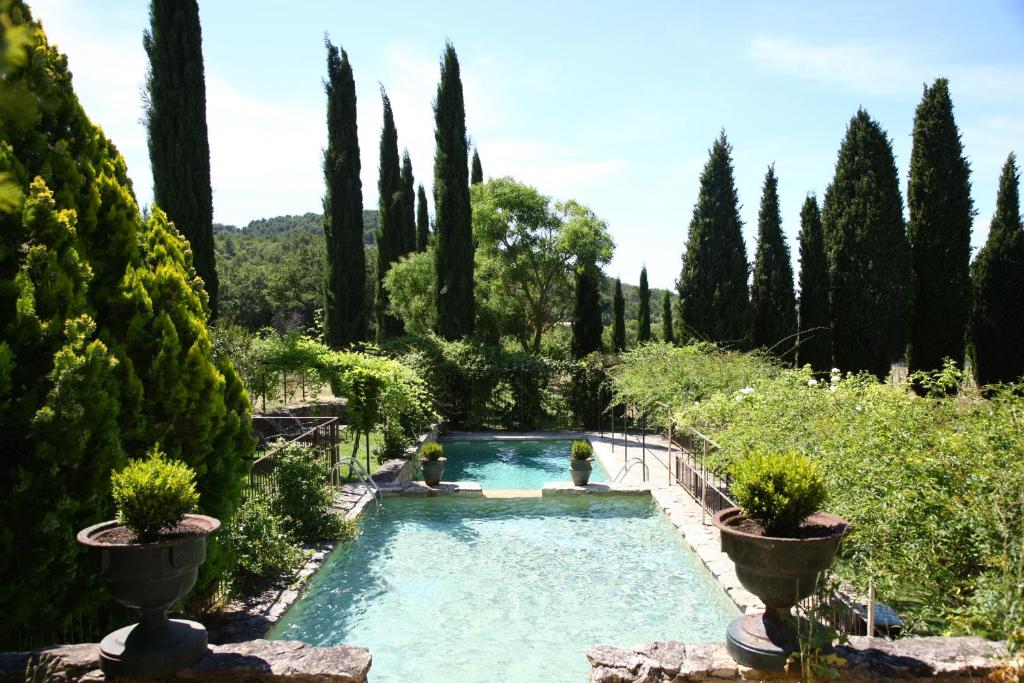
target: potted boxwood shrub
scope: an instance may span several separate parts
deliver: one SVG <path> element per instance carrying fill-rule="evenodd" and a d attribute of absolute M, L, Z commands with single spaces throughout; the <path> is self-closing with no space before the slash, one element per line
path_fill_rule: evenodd
<path fill-rule="evenodd" d="M 80 530 L 77 541 L 91 549 L 99 561 L 99 572 L 115 601 L 140 613 L 140 622 L 109 633 L 100 643 L 100 667 L 108 677 L 140 677 L 165 675 L 189 666 L 202 658 L 207 651 L 207 633 L 202 625 L 192 621 L 167 619 L 167 610 L 195 585 L 199 565 L 205 560 L 207 536 L 219 529 L 220 521 L 204 515 L 188 514 L 198 503 L 193 471 L 184 463 L 167 460 L 158 448 L 153 448 L 146 459 L 133 461 L 111 476 L 112 490 L 118 518 Z"/>
<path fill-rule="evenodd" d="M 443 455 L 443 448 L 440 443 L 434 442 L 430 442 L 423 445 L 420 451 L 421 459 L 421 467 L 425 484 L 431 487 L 435 487 L 439 485 L 441 481 L 445 467 L 446 459 Z"/>
<path fill-rule="evenodd" d="M 839 517 L 819 510 L 825 499 L 825 486 L 814 462 L 798 453 L 778 453 L 755 451 L 732 467 L 731 491 L 739 507 L 725 509 L 715 515 L 713 521 L 721 533 L 722 548 L 735 563 L 737 576 L 742 586 L 758 597 L 767 606 L 764 614 L 746 615 L 733 620 L 727 628 L 727 649 L 739 664 L 766 671 L 783 671 L 789 657 L 799 650 L 796 621 L 790 612 L 793 606 L 813 593 L 820 575 L 831 566 L 842 539 L 849 532 L 849 523 Z"/>
<path fill-rule="evenodd" d="M 572 443 L 569 461 L 572 479 L 575 486 L 586 486 L 592 471 L 593 453 L 593 449 L 591 443 L 587 440 L 575 440 Z"/>

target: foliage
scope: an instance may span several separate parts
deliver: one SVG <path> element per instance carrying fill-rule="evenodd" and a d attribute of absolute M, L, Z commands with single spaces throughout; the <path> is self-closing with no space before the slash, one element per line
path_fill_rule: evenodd
<path fill-rule="evenodd" d="M 434 250 L 436 279 L 434 292 L 438 323 L 437 332 L 447 340 L 460 339 L 473 333 L 476 315 L 474 292 L 474 244 L 467 161 L 468 156 L 463 96 L 458 59 L 453 45 L 448 41 L 442 58 L 440 79 L 434 104 L 435 121 L 434 200 L 436 225 Z"/>
<path fill-rule="evenodd" d="M 378 260 L 375 309 L 377 342 L 402 334 L 401 321 L 390 314 L 388 306 L 388 293 L 384 285 L 384 278 L 393 263 L 406 253 L 405 244 L 406 218 L 405 214 L 406 202 L 404 198 L 395 124 L 390 102 L 382 87 L 381 94 L 383 105 L 383 125 L 380 139 L 378 192 L 379 198 L 379 229 L 377 234 Z"/>
<path fill-rule="evenodd" d="M 598 352 L 594 352 L 575 362 L 571 369 L 570 406 L 574 425 L 596 430 L 607 409 L 607 400 L 611 397 L 605 365 L 612 359 Z"/>
<path fill-rule="evenodd" d="M 132 461 L 111 475 L 111 490 L 119 522 L 137 534 L 140 542 L 154 541 L 162 530 L 172 529 L 183 520 L 184 516 L 196 508 L 199 498 L 195 484 L 195 472 L 181 461 L 169 461 L 156 445 L 147 454 L 147 458 Z"/>
<path fill-rule="evenodd" d="M 613 300 L 612 347 L 615 353 L 625 351 L 626 347 L 626 335 L 625 324 L 624 301 L 620 279 L 616 279 Z"/>
<path fill-rule="evenodd" d="M 730 467 L 731 476 L 730 490 L 745 516 L 761 525 L 768 536 L 798 537 L 800 524 L 820 508 L 826 497 L 824 482 L 817 470 L 817 464 L 809 458 L 795 452 L 775 452 L 760 450 L 754 450 L 735 462 Z"/>
<path fill-rule="evenodd" d="M 324 338 L 331 348 L 340 348 L 366 339 L 370 306 L 365 295 L 366 282 L 363 237 L 362 191 L 356 113 L 356 95 L 353 75 L 347 54 L 326 40 L 328 78 L 325 85 L 327 97 L 327 123 L 328 139 L 323 162 L 326 189 L 323 204 L 324 209 L 323 222 L 325 254 L 324 283 Z"/>
<path fill-rule="evenodd" d="M 826 190 L 822 217 L 829 273 L 831 322 L 834 364 L 848 370 L 871 372 L 879 377 L 887 376 L 892 362 L 903 356 L 908 336 L 910 309 L 910 249 L 903 217 L 899 180 L 890 141 L 880 125 L 861 108 L 851 120 L 839 151 L 834 178 Z"/>
<path fill-rule="evenodd" d="M 640 277 L 639 289 L 640 303 L 638 317 L 638 344 L 642 344 L 651 340 L 651 321 L 650 292 L 648 284 L 647 273 L 646 267 L 643 266 Z"/>
<path fill-rule="evenodd" d="M 681 319 L 688 337 L 700 341 L 709 341 L 741 348 L 746 345 L 750 329 L 748 279 L 748 267 L 739 214 L 739 201 L 735 186 L 730 146 L 723 130 L 709 151 L 709 159 L 701 175 L 699 196 L 690 223 L 678 289 L 681 306 Z"/>
<path fill-rule="evenodd" d="M 481 184 L 484 180 L 481 162 L 479 157 L 478 150 L 474 147 L 471 164 L 471 177 L 470 181 L 471 185 Z"/>
<path fill-rule="evenodd" d="M 196 0 L 150 0 L 150 29 L 144 33 L 143 42 L 149 61 L 145 97 L 145 120 L 153 180 L 154 203 L 162 208 L 190 245 L 197 275 L 202 278 L 209 299 L 210 319 L 218 316 L 218 277 L 214 253 L 212 193 L 210 175 L 210 154 L 206 116 L 206 95 L 199 10 Z"/>
<path fill-rule="evenodd" d="M 577 460 L 587 460 L 593 457 L 593 448 L 590 442 L 587 440 L 579 439 L 581 440 L 573 440 L 571 448 L 571 458 Z"/>
<path fill-rule="evenodd" d="M 242 504 L 226 529 L 227 543 L 233 552 L 235 563 L 231 574 L 235 584 L 243 587 L 250 586 L 262 580 L 272 579 L 298 567 L 303 557 L 301 550 L 284 528 L 284 522 L 272 509 L 269 503 L 254 497 L 247 500 Z"/>
<path fill-rule="evenodd" d="M 826 372 L 831 366 L 831 330 L 830 326 L 828 270 L 820 210 L 815 196 L 809 194 L 800 210 L 801 226 L 799 236 L 800 272 L 799 277 L 800 294 L 799 301 L 799 345 L 797 351 L 797 362 L 801 365 L 810 365 L 815 371 Z"/>
<path fill-rule="evenodd" d="M 393 264 L 384 277 L 383 286 L 388 295 L 387 299 L 390 315 L 401 321 L 406 332 L 410 334 L 419 335 L 429 334 L 436 326 L 436 313 L 432 293 L 436 277 L 434 255 L 429 251 L 420 251 L 408 255 Z"/>
<path fill-rule="evenodd" d="M 341 533 L 338 523 L 338 515 L 331 511 L 333 492 L 326 480 L 324 468 L 316 451 L 310 447 L 296 442 L 291 442 L 275 453 L 276 491 L 271 504 L 274 513 L 280 516 L 286 531 L 300 541 L 309 542 L 335 538 Z"/>
<path fill-rule="evenodd" d="M 908 191 L 909 224 L 908 233 L 911 246 L 913 307 L 908 352 L 908 364 L 911 370 L 940 370 L 946 357 L 962 364 L 971 297 L 969 265 L 971 228 L 974 214 L 970 191 L 970 166 L 964 154 L 959 132 L 955 123 L 947 79 L 939 78 L 930 86 L 925 86 L 924 93 L 915 113 Z"/>
<path fill-rule="evenodd" d="M 1015 155 L 1011 153 L 1003 168 L 1000 180 L 995 213 L 991 222 L 987 241 L 972 265 L 973 307 L 970 323 L 971 359 L 976 379 L 981 384 L 1016 381 L 1024 375 L 1024 299 L 1020 294 L 1024 289 L 1024 225 L 1021 221 L 1019 198 L 1019 176 Z"/>
<path fill-rule="evenodd" d="M 662 305 L 662 341 L 671 345 L 674 341 L 674 335 L 672 314 L 671 297 L 667 290 L 663 292 Z"/>
<path fill-rule="evenodd" d="M 438 460 L 444 456 L 443 448 L 441 444 L 437 442 L 429 442 L 424 444 L 420 450 L 420 456 L 424 459 L 432 461 Z"/>
<path fill-rule="evenodd" d="M 582 358 L 591 353 L 602 351 L 602 331 L 601 304 L 599 284 L 600 271 L 596 264 L 582 263 L 576 267 L 574 306 L 572 320 L 572 336 L 571 351 L 574 358 Z"/>
<path fill-rule="evenodd" d="M 792 364 L 795 355 L 797 322 L 792 268 L 789 249 L 782 231 L 778 192 L 778 182 L 773 166 L 769 166 L 764 182 L 758 224 L 758 237 L 751 289 L 751 299 L 753 316 L 752 341 L 754 347 L 763 348 L 786 364 Z"/>
<path fill-rule="evenodd" d="M 424 188 L 421 183 L 417 190 L 416 223 L 416 250 L 420 252 L 424 252 L 428 249 L 430 233 L 427 201 Z"/>
<path fill-rule="evenodd" d="M 399 251 L 400 255 L 405 255 L 416 251 L 417 231 L 415 180 L 412 168 L 411 159 L 406 149 L 402 156 L 402 164 L 400 178 L 401 206 L 401 247 Z"/>

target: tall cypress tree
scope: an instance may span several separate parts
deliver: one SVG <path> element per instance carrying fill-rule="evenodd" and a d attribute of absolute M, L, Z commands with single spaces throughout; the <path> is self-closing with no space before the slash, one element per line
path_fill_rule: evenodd
<path fill-rule="evenodd" d="M 758 236 L 751 293 L 753 315 L 752 342 L 754 346 L 769 349 L 785 363 L 792 363 L 796 344 L 795 334 L 797 329 L 796 308 L 790 252 L 782 231 L 778 192 L 778 182 L 773 165 L 768 168 L 764 182 L 758 222 Z"/>
<path fill-rule="evenodd" d="M 645 343 L 651 340 L 651 331 L 650 296 L 646 266 L 644 266 L 641 272 L 639 286 L 638 338 L 638 343 Z"/>
<path fill-rule="evenodd" d="M 822 217 L 829 271 L 834 363 L 841 369 L 851 371 L 869 371 L 880 377 L 888 376 L 892 362 L 904 355 L 909 332 L 910 296 L 910 248 L 903 216 L 898 177 L 890 141 L 881 126 L 861 108 L 851 120 L 838 155 L 835 176 L 826 191 Z"/>
<path fill-rule="evenodd" d="M 682 318 L 690 333 L 698 338 L 732 345 L 745 346 L 749 335 L 749 301 L 747 279 L 748 267 L 732 167 L 731 148 L 723 131 L 714 143 L 701 176 L 699 196 L 693 212 L 678 287 Z"/>
<path fill-rule="evenodd" d="M 434 169 L 435 233 L 435 259 L 436 273 L 435 296 L 438 332 L 444 338 L 454 340 L 472 334 L 475 322 L 475 304 L 473 284 L 474 252 L 467 160 L 468 156 L 463 95 L 458 59 L 453 45 L 448 42 L 441 61 L 441 75 L 434 106 L 436 147 Z"/>
<path fill-rule="evenodd" d="M 575 358 L 580 359 L 593 352 L 602 350 L 602 323 L 600 293 L 601 272 L 594 263 L 582 263 L 577 267 L 575 287 L 575 299 L 572 323 L 573 338 L 572 343 L 572 353 Z"/>
<path fill-rule="evenodd" d="M 346 53 L 326 40 L 328 78 L 326 82 L 328 142 L 323 161 L 326 189 L 323 201 L 323 222 L 325 238 L 324 324 L 325 340 L 332 348 L 341 348 L 366 339 L 368 318 L 366 295 L 365 257 L 363 239 L 362 194 L 356 113 L 356 94 L 352 70 Z"/>
<path fill-rule="evenodd" d="M 203 280 L 209 298 L 210 318 L 216 318 L 218 285 L 212 227 L 213 215 L 205 84 L 199 11 L 196 0 L 150 0 L 150 30 L 144 33 L 143 43 L 150 63 L 146 81 L 146 125 L 154 188 L 154 203 L 160 206 L 190 244 L 196 272 Z"/>
<path fill-rule="evenodd" d="M 970 242 L 973 208 L 970 192 L 970 169 L 953 116 L 953 108 L 946 79 L 940 78 L 930 87 L 926 86 L 915 116 L 908 193 L 910 219 L 908 228 L 912 258 L 912 291 L 913 301 L 908 362 L 911 370 L 938 370 L 947 356 L 962 365 L 964 357 L 965 333 L 970 311 Z"/>
<path fill-rule="evenodd" d="M 1003 168 L 999 184 L 995 213 L 991 222 L 989 234 L 985 244 L 972 265 L 973 304 L 970 322 L 971 358 L 975 376 L 979 384 L 1017 381 L 1024 373 L 1024 228 L 1021 221 L 1019 198 L 1019 174 L 1015 155 L 1011 152 Z"/>
<path fill-rule="evenodd" d="M 620 279 L 616 278 L 613 300 L 613 346 L 615 352 L 625 351 L 626 347 L 625 316 L 625 304 Z"/>
<path fill-rule="evenodd" d="M 478 150 L 474 147 L 472 158 L 471 185 L 482 183 L 484 179 L 481 162 L 479 157 Z"/>
<path fill-rule="evenodd" d="M 376 297 L 376 338 L 378 342 L 402 334 L 402 322 L 388 313 L 388 294 L 383 285 L 384 278 L 393 263 L 401 256 L 405 237 L 405 230 L 403 210 L 402 182 L 395 125 L 389 98 L 381 87 L 383 106 L 383 124 L 380 142 L 378 191 L 379 195 L 378 229 L 376 238 L 378 259 Z"/>
<path fill-rule="evenodd" d="M 662 305 L 662 339 L 665 343 L 674 344 L 674 336 L 672 314 L 672 308 L 671 297 L 667 290 L 663 292 Z"/>
<path fill-rule="evenodd" d="M 417 199 L 416 230 L 416 250 L 422 252 L 428 248 L 429 240 L 429 220 L 427 202 L 424 188 L 422 184 L 418 185 Z"/>
<path fill-rule="evenodd" d="M 801 226 L 799 237 L 800 267 L 799 284 L 800 288 L 799 309 L 799 346 L 797 354 L 797 362 L 802 365 L 809 364 L 815 371 L 826 372 L 832 367 L 828 269 L 820 210 L 815 196 L 808 195 L 800 212 Z"/>
<path fill-rule="evenodd" d="M 408 152 L 406 149 L 403 153 L 400 183 L 402 198 L 402 207 L 401 214 L 403 227 L 402 232 L 402 243 L 399 257 L 403 256 L 416 250 L 417 232 L 415 204 L 416 196 L 412 166 Z"/>

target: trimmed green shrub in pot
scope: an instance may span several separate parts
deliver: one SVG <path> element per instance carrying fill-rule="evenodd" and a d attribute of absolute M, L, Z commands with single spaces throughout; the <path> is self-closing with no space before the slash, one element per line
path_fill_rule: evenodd
<path fill-rule="evenodd" d="M 443 457 L 444 454 L 442 444 L 435 442 L 430 442 L 423 445 L 420 451 L 421 458 L 432 461 L 436 461 Z"/>
<path fill-rule="evenodd" d="M 576 440 L 572 442 L 571 451 L 571 457 L 575 460 L 586 460 L 593 457 L 593 448 L 591 444 L 588 440 Z"/>
<path fill-rule="evenodd" d="M 825 499 L 825 484 L 817 469 L 816 462 L 795 452 L 781 453 L 756 451 L 732 465 L 730 489 L 737 504 L 747 518 L 760 524 L 768 536 L 797 536 L 802 522 L 819 509 Z"/>
<path fill-rule="evenodd" d="M 446 459 L 443 454 L 443 448 L 441 444 L 436 442 L 430 442 L 423 445 L 420 450 L 421 460 L 421 467 L 424 481 L 428 486 L 435 487 L 439 485 L 443 476 Z"/>
<path fill-rule="evenodd" d="M 572 442 L 570 457 L 570 473 L 575 486 L 586 486 L 592 471 L 593 448 L 588 440 L 576 440 Z"/>
<path fill-rule="evenodd" d="M 168 461 L 157 445 L 148 454 L 148 459 L 132 461 L 122 469 L 113 473 L 111 477 L 112 494 L 117 510 L 118 522 L 137 534 L 141 542 L 156 540 L 161 531 L 173 529 L 198 505 L 199 497 L 195 485 L 195 473 L 181 461 Z"/>

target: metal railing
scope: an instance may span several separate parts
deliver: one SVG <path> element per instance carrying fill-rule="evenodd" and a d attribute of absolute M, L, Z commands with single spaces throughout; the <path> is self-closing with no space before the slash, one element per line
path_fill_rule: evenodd
<path fill-rule="evenodd" d="M 329 480 L 332 472 L 339 459 L 339 447 L 343 426 L 338 417 L 267 417 L 253 416 L 254 424 L 260 427 L 260 422 L 282 426 L 284 430 L 270 436 L 261 436 L 261 441 L 256 451 L 258 455 L 250 467 L 246 495 L 264 498 L 271 496 L 276 486 L 276 467 L 278 454 L 291 444 L 297 443 L 312 447 L 323 465 L 325 481 Z"/>
<path fill-rule="evenodd" d="M 354 473 L 359 481 L 363 484 L 367 491 L 371 496 L 376 504 L 377 511 L 379 512 L 383 506 L 382 494 L 379 487 L 370 474 L 358 460 L 356 457 L 348 457 L 340 460 L 332 467 L 329 480 L 332 487 L 338 489 L 345 483 L 340 474 L 340 468 L 347 465 L 350 469 L 350 473 Z"/>

